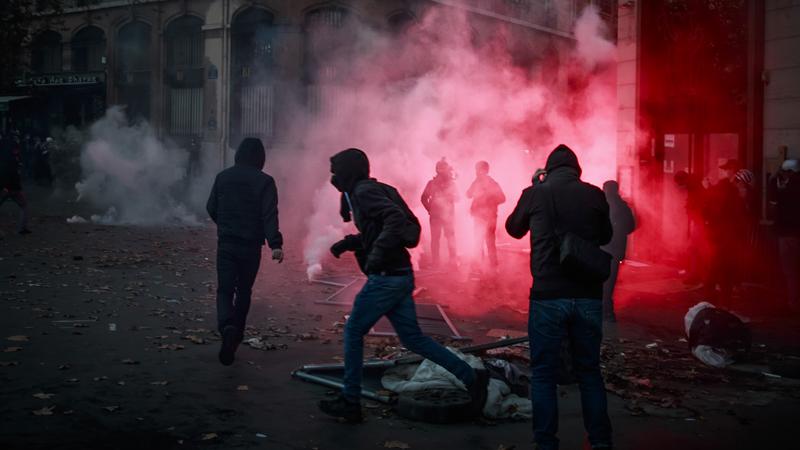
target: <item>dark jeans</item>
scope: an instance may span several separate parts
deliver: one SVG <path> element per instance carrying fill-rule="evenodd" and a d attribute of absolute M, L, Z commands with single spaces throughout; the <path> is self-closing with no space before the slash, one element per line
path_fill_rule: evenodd
<path fill-rule="evenodd" d="M 453 218 L 444 218 L 436 216 L 430 216 L 431 238 L 431 251 L 433 264 L 438 264 L 440 261 L 440 241 L 442 233 L 447 240 L 447 244 L 450 258 L 450 263 L 453 263 L 457 258 L 455 242 L 455 235 Z"/>
<path fill-rule="evenodd" d="M 407 349 L 420 355 L 443 367 L 452 373 L 468 386 L 474 381 L 474 372 L 470 366 L 451 352 L 422 333 L 418 323 L 412 294 L 414 287 L 414 276 L 411 274 L 403 276 L 391 276 L 369 275 L 366 284 L 357 295 L 349 318 L 346 323 L 344 333 L 344 357 L 345 369 L 343 395 L 350 401 L 360 400 L 363 358 L 363 337 L 384 314 L 389 319 L 402 343 Z"/>
<path fill-rule="evenodd" d="M 529 330 L 532 370 L 531 378 L 534 440 L 541 450 L 557 449 L 560 443 L 557 437 L 558 425 L 557 382 L 561 341 L 568 338 L 572 353 L 574 374 L 579 384 L 584 424 L 592 447 L 611 446 L 611 429 L 605 388 L 600 369 L 600 349 L 602 338 L 602 304 L 600 299 L 554 299 L 531 301 L 529 323 Z"/>
<path fill-rule="evenodd" d="M 261 246 L 240 246 L 222 244 L 218 247 L 217 262 L 218 287 L 217 292 L 217 306 L 218 328 L 221 334 L 226 326 L 232 325 L 237 327 L 239 334 L 243 333 L 251 301 L 252 288 L 259 269 L 261 256 Z"/>

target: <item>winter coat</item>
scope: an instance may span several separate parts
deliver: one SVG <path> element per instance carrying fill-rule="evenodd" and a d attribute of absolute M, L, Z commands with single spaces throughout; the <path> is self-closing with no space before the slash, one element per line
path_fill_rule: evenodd
<path fill-rule="evenodd" d="M 500 186 L 494 179 L 487 175 L 481 175 L 475 179 L 467 191 L 466 197 L 473 199 L 470 209 L 471 216 L 488 220 L 494 220 L 497 216 L 497 209 L 499 205 L 505 202 L 506 198 Z"/>
<path fill-rule="evenodd" d="M 560 265 L 560 240 L 556 235 L 550 215 L 549 197 L 551 193 L 560 228 L 564 232 L 571 232 L 582 238 L 599 246 L 607 244 L 613 235 L 609 215 L 609 206 L 601 189 L 580 180 L 581 170 L 576 156 L 568 147 L 561 145 L 552 152 L 547 161 L 547 178 L 543 183 L 526 188 L 505 224 L 507 232 L 516 239 L 520 239 L 530 231 L 531 252 L 530 268 L 533 279 L 531 300 L 579 298 L 602 299 L 603 282 L 586 282 Z"/>
<path fill-rule="evenodd" d="M 421 202 L 432 218 L 441 218 L 447 220 L 453 220 L 454 216 L 454 205 L 458 198 L 458 196 L 455 184 L 450 176 L 442 175 L 437 175 L 427 183 L 421 197 Z"/>
<path fill-rule="evenodd" d="M 785 187 L 777 190 L 776 197 L 776 229 L 779 235 L 784 236 L 793 236 L 800 237 L 800 173 L 791 173 Z"/>
<path fill-rule="evenodd" d="M 344 251 L 354 251 L 360 267 L 367 274 L 366 261 L 371 258 L 376 264 L 373 273 L 412 268 L 410 255 L 404 244 L 403 234 L 408 220 L 416 220 L 397 190 L 393 187 L 369 177 L 369 166 L 365 156 L 360 150 L 350 149 L 339 153 L 330 159 L 334 185 L 343 192 L 343 206 L 342 215 L 345 221 L 350 221 L 350 213 L 360 234 L 346 236 Z"/>
<path fill-rule="evenodd" d="M 609 253 L 617 260 L 624 260 L 626 253 L 628 236 L 636 229 L 636 222 L 633 212 L 627 202 L 618 195 L 606 198 L 609 204 L 609 213 L 612 226 L 612 236 L 611 240 L 603 249 Z"/>
<path fill-rule="evenodd" d="M 274 179 L 262 171 L 265 158 L 263 148 L 255 149 L 247 147 L 237 151 L 234 166 L 224 170 L 217 175 L 207 203 L 208 214 L 217 225 L 218 231 L 218 240 L 220 245 L 233 245 L 262 246 L 266 240 L 271 249 L 281 249 L 283 244 L 283 239 L 279 230 L 277 189 Z"/>

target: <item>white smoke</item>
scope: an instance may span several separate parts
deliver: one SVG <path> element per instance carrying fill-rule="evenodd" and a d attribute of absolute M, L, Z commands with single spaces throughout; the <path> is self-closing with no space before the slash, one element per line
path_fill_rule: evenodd
<path fill-rule="evenodd" d="M 151 126 L 144 121 L 130 126 L 122 107 L 116 106 L 107 110 L 106 115 L 91 126 L 88 143 L 84 145 L 81 155 L 82 180 L 76 184 L 79 200 L 87 201 L 105 213 L 91 216 L 93 222 L 107 224 L 153 225 L 158 224 L 199 225 L 198 217 L 189 209 L 191 204 L 183 199 L 196 197 L 191 192 L 208 183 L 187 179 L 188 151 L 160 141 Z M 206 196 L 209 189 L 204 189 Z"/>

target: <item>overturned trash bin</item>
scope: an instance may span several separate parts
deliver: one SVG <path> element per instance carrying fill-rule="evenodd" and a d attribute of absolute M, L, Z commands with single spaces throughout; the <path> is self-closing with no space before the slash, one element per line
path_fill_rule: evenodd
<path fill-rule="evenodd" d="M 751 343 L 751 331 L 748 325 L 737 316 L 723 309 L 718 308 L 707 302 L 702 302 L 689 309 L 684 320 L 689 346 L 694 356 L 707 365 L 719 368 L 723 368 L 742 358 L 750 351 Z"/>

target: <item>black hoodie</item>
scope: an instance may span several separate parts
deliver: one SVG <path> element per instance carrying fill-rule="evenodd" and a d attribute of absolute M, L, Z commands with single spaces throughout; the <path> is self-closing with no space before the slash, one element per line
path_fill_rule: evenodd
<path fill-rule="evenodd" d="M 565 232 L 569 231 L 590 242 L 600 245 L 606 244 L 611 240 L 612 231 L 609 215 L 609 206 L 601 189 L 580 180 L 581 169 L 576 156 L 567 146 L 559 145 L 548 157 L 546 166 L 547 176 L 543 183 L 525 188 L 514 210 L 506 221 L 506 230 L 513 238 L 520 239 L 530 231 L 531 250 L 530 265 L 531 273 L 534 279 L 530 299 L 537 300 L 568 298 L 583 298 L 602 299 L 602 284 L 583 281 L 560 266 L 559 257 L 560 242 L 556 236 L 549 212 L 549 196 L 551 192 L 560 228 Z"/>
<path fill-rule="evenodd" d="M 411 268 L 410 256 L 404 245 L 403 233 L 408 220 L 417 221 L 397 190 L 393 187 L 369 177 L 369 164 L 366 154 L 361 150 L 351 148 L 338 153 L 331 158 L 331 182 L 342 194 L 341 215 L 346 222 L 351 220 L 351 213 L 359 234 L 345 237 L 346 250 L 355 251 L 359 265 L 365 273 L 377 273 Z M 366 267 L 369 259 L 370 266 Z"/>
<path fill-rule="evenodd" d="M 217 175 L 207 205 L 207 211 L 218 227 L 218 239 L 220 245 L 230 244 L 234 245 L 261 246 L 267 241 L 271 249 L 282 249 L 283 241 L 278 222 L 278 197 L 274 179 L 262 171 L 265 160 L 265 152 L 260 140 L 253 138 L 245 138 L 237 149 L 234 166 L 224 170 Z"/>

